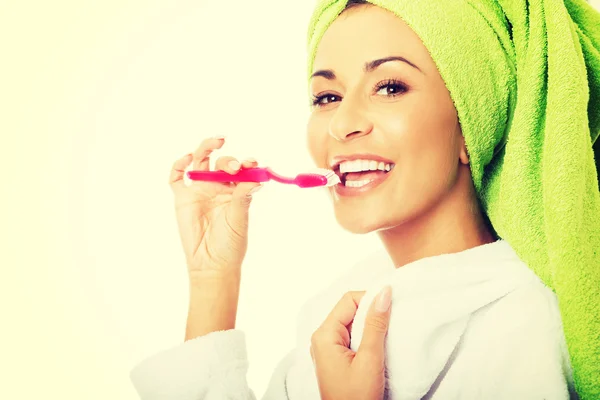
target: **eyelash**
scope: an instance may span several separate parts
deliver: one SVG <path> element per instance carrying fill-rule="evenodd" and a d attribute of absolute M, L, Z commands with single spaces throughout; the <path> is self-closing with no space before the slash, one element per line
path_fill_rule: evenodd
<path fill-rule="evenodd" d="M 376 93 L 382 89 L 388 87 L 394 87 L 400 89 L 395 93 L 385 95 L 392 98 L 404 93 L 408 90 L 407 86 L 401 82 L 395 79 L 387 79 L 377 84 L 374 89 L 374 93 Z M 334 97 L 339 98 L 340 96 L 335 95 L 328 93 L 317 96 L 312 96 L 312 105 L 315 107 L 321 107 L 330 103 L 322 104 L 321 101 L 329 97 Z"/>

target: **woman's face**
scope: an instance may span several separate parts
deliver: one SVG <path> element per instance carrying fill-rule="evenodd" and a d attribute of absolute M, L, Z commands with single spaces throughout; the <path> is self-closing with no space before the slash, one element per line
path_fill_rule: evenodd
<path fill-rule="evenodd" d="M 342 177 L 342 183 L 330 189 L 333 200 L 336 218 L 344 228 L 354 233 L 364 233 L 396 227 L 415 219 L 432 209 L 448 195 L 456 182 L 460 163 L 468 163 L 455 107 L 431 57 L 419 38 L 403 21 L 384 9 L 373 6 L 358 6 L 344 12 L 327 30 L 318 47 L 310 86 L 314 104 L 308 125 L 308 144 L 312 158 L 319 167 L 334 169 Z M 347 159 L 360 161 L 339 163 Z"/>

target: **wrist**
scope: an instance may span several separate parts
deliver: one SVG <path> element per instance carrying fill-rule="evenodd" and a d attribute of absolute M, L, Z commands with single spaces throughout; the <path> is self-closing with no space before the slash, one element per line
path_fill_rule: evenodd
<path fill-rule="evenodd" d="M 231 288 L 233 286 L 239 286 L 241 278 L 241 274 L 240 269 L 230 269 L 226 270 L 220 269 L 204 269 L 206 270 L 190 271 L 188 275 L 189 277 L 190 290 L 199 291 L 198 293 L 205 293 L 207 296 L 223 289 Z"/>
<path fill-rule="evenodd" d="M 238 274 L 215 274 L 211 276 L 206 274 L 202 274 L 190 279 L 190 297 L 185 341 L 216 331 L 235 329 L 240 284 L 240 280 Z"/>

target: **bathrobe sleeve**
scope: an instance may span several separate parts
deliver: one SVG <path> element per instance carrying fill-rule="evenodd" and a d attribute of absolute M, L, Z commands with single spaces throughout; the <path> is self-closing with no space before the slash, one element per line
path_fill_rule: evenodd
<path fill-rule="evenodd" d="M 130 374 L 130 378 L 141 400 L 220 400 L 224 399 L 237 400 L 256 400 L 256 394 L 249 388 L 246 377 L 248 366 L 245 337 L 243 331 L 233 329 L 224 331 L 212 332 L 208 334 L 185 342 L 175 347 L 156 354 L 144 360 L 133 368 Z M 263 400 L 286 400 L 285 377 L 294 355 L 291 351 L 279 364 L 273 374 L 268 388 Z"/>

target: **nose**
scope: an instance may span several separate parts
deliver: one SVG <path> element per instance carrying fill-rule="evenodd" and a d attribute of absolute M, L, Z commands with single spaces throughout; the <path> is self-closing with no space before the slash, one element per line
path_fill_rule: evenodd
<path fill-rule="evenodd" d="M 338 141 L 342 142 L 362 137 L 371 133 L 373 125 L 367 116 L 366 104 L 360 98 L 347 95 L 341 101 L 329 123 L 329 134 Z"/>

